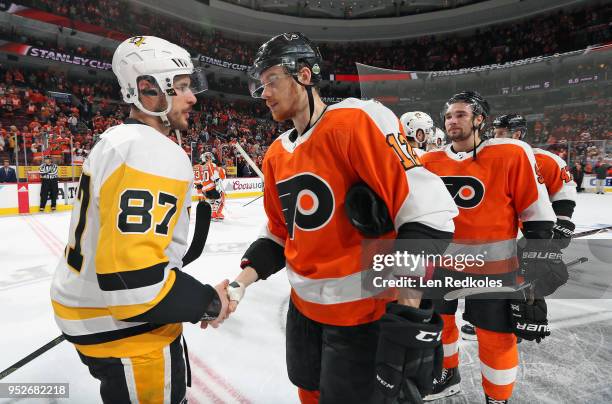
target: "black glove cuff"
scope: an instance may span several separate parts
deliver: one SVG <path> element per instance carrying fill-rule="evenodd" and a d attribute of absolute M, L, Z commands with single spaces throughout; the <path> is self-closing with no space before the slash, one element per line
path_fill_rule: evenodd
<path fill-rule="evenodd" d="M 211 301 L 202 316 L 201 321 L 211 321 L 217 319 L 220 313 L 222 308 L 222 304 L 218 293 L 215 293 Z"/>

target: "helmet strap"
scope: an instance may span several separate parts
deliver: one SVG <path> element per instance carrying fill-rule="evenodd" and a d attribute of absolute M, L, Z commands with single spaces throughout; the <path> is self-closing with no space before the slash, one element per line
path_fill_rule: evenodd
<path fill-rule="evenodd" d="M 145 108 L 142 104 L 138 99 L 134 100 L 133 104 L 142 112 L 150 116 L 154 116 L 159 117 L 164 127 L 171 127 L 170 123 L 166 115 L 171 111 L 172 107 L 172 96 L 165 94 L 166 101 L 167 103 L 167 107 L 165 111 L 157 112 L 151 111 Z"/>
<path fill-rule="evenodd" d="M 314 112 L 314 97 L 312 93 L 312 85 L 304 85 L 304 86 L 306 90 L 308 99 L 309 107 L 309 119 L 307 125 L 302 133 L 306 133 L 311 127 L 311 123 Z"/>
<path fill-rule="evenodd" d="M 307 93 L 309 109 L 309 119 L 307 124 L 305 128 L 302 133 L 306 133 L 312 126 L 311 122 L 314 114 L 314 97 L 312 91 L 314 84 L 305 84 L 299 81 L 296 75 L 292 75 L 293 79 L 300 85 L 304 87 Z M 326 107 L 321 114 L 321 117 L 325 111 Z"/>

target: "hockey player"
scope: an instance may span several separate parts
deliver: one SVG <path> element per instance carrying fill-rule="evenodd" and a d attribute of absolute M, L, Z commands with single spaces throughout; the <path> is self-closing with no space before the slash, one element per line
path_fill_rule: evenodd
<path fill-rule="evenodd" d="M 225 217 L 223 212 L 225 197 L 222 180 L 225 179 L 225 170 L 221 167 L 217 166 L 213 161 L 213 154 L 207 151 L 204 155 L 204 163 L 202 175 L 203 180 L 201 186 L 205 196 L 211 205 L 212 209 L 212 220 L 223 220 Z"/>
<path fill-rule="evenodd" d="M 532 148 L 541 175 L 544 181 L 552 206 L 557 218 L 554 228 L 554 237 L 562 249 L 568 246 L 576 226 L 570 221 L 576 204 L 576 185 L 565 161 L 555 154 L 539 148 Z M 517 114 L 509 114 L 498 117 L 493 124 L 496 138 L 510 138 L 523 140 L 527 133 L 527 125 L 524 117 Z"/>
<path fill-rule="evenodd" d="M 454 219 L 456 229 L 452 248 L 456 254 L 484 255 L 484 265 L 464 268 L 461 275 L 453 268 L 448 268 L 447 276 L 486 277 L 514 284 L 518 264 L 515 243 L 520 219 L 523 224 L 523 232 L 528 241 L 520 261 L 520 269 L 528 281 L 537 282 L 535 293 L 539 296 L 550 294 L 567 281 L 567 270 L 559 257 L 557 245 L 550 243 L 555 216 L 547 196 L 543 181 L 538 173 L 533 153 L 527 144 L 517 140 L 503 139 L 481 140 L 480 135 L 484 131 L 489 110 L 488 104 L 478 93 L 468 91 L 455 94 L 446 104 L 443 113 L 446 132 L 452 143 L 441 150 L 428 152 L 421 158 L 425 167 L 442 177 L 459 208 L 459 215 Z M 539 313 L 526 312 L 526 299 L 473 299 L 467 298 L 464 318 L 476 326 L 482 375 L 482 381 L 487 403 L 507 402 L 512 393 L 518 367 L 518 353 L 515 333 L 521 324 L 533 324 L 541 320 Z M 444 370 L 441 378 L 436 381 L 433 394 L 424 399 L 430 401 L 460 392 L 459 381 L 458 330 L 455 323 L 456 301 L 435 300 L 435 305 L 443 319 Z M 445 275 L 440 269 L 435 276 Z"/>
<path fill-rule="evenodd" d="M 203 165 L 204 161 L 201 162 L 194 165 L 193 164 L 194 185 L 196 189 L 198 200 L 204 200 L 205 198 L 203 190 L 203 186 L 202 184 L 204 179 L 204 175 L 205 169 Z"/>
<path fill-rule="evenodd" d="M 443 148 L 446 144 L 446 135 L 442 129 L 434 127 L 433 133 L 429 138 L 427 144 L 426 150 L 429 151 L 436 149 Z"/>
<path fill-rule="evenodd" d="M 215 327 L 227 316 L 227 280 L 214 287 L 203 284 L 180 270 L 187 245 L 193 176 L 191 164 L 185 152 L 167 137 L 171 129 L 187 130 L 189 113 L 196 101 L 196 94 L 206 89 L 205 75 L 193 66 L 189 53 L 180 47 L 152 35 L 129 38 L 119 45 L 113 56 L 112 68 L 118 80 L 124 101 L 131 104 L 130 116 L 123 124 L 107 129 L 84 163 L 70 226 L 69 243 L 56 271 L 51 288 L 51 296 L 56 321 L 67 340 L 74 344 L 82 362 L 87 365 L 92 376 L 100 381 L 100 393 L 104 403 L 185 403 L 187 378 L 186 359 L 181 342 L 183 322 L 201 323 L 204 328 L 210 323 Z"/>
<path fill-rule="evenodd" d="M 429 115 L 423 112 L 417 111 L 405 112 L 400 118 L 400 121 L 404 130 L 407 139 L 410 145 L 417 156 L 422 155 L 427 146 L 428 141 L 434 133 L 434 129 L 435 129 L 433 121 Z"/>
<path fill-rule="evenodd" d="M 430 301 L 420 302 L 420 292 L 401 289 L 397 301 L 361 289 L 362 268 L 359 261 L 365 232 L 375 237 L 414 239 L 414 250 L 445 248 L 448 243 L 433 243 L 452 235 L 452 218 L 457 212 L 441 180 L 421 167 L 407 144 L 398 118 L 381 103 L 350 98 L 330 107 L 323 103 L 316 88 L 321 79 L 321 57 L 317 48 L 302 33 L 285 33 L 271 39 L 260 47 L 250 72 L 252 96 L 264 99 L 275 121 L 293 120 L 294 128 L 281 135 L 269 148 L 263 161 L 264 185 L 264 206 L 268 221 L 261 236 L 250 245 L 242 259 L 242 271 L 228 289 L 233 310 L 248 286 L 256 280 L 264 280 L 286 266 L 291 289 L 286 330 L 288 379 L 296 386 L 302 403 L 383 403 L 385 399 L 414 402 L 429 391 L 442 354 L 439 342 L 439 316 L 433 315 Z M 356 202 L 361 196 L 364 203 L 362 210 Z"/>
<path fill-rule="evenodd" d="M 571 221 L 576 202 L 576 185 L 564 160 L 552 153 L 538 148 L 532 148 L 540 174 L 544 181 L 550 201 L 557 218 L 553 230 L 553 235 L 558 244 L 560 249 L 564 249 L 569 245 L 575 226 Z M 520 114 L 508 114 L 497 117 L 493 122 L 494 138 L 507 138 L 523 140 L 527 133 L 527 126 L 526 119 Z M 475 340 L 475 329 L 469 324 L 465 324 L 461 328 L 463 339 Z"/>

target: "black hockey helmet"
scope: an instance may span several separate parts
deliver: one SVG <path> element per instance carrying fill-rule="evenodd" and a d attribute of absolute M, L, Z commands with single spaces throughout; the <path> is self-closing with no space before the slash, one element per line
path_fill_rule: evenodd
<path fill-rule="evenodd" d="M 297 75 L 300 63 L 306 64 L 310 69 L 312 73 L 311 83 L 315 84 L 321 81 L 321 70 L 322 58 L 319 49 L 305 36 L 302 33 L 296 32 L 280 34 L 272 38 L 263 44 L 258 50 L 253 64 L 248 71 L 251 82 L 249 85 L 249 89 L 253 97 L 260 98 L 263 91 L 259 78 L 262 72 L 271 67 L 278 65 L 282 66 L 297 80 Z"/>
<path fill-rule="evenodd" d="M 446 112 L 451 104 L 461 102 L 466 103 L 471 105 L 474 116 L 478 115 L 482 115 L 484 119 L 481 124 L 477 128 L 482 135 L 486 126 L 486 120 L 490 113 L 490 108 L 488 103 L 477 91 L 463 91 L 454 95 L 446 102 L 442 115 L 442 119 L 444 122 Z"/>
<path fill-rule="evenodd" d="M 507 128 L 511 134 L 517 131 L 520 131 L 520 139 L 523 139 L 527 133 L 527 124 L 526 120 L 522 115 L 518 114 L 506 114 L 498 117 L 494 120 L 493 125 L 496 128 Z"/>

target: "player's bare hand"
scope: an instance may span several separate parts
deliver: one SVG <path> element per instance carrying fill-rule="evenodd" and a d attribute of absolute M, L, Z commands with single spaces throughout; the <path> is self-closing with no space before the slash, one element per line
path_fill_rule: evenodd
<path fill-rule="evenodd" d="M 227 288 L 230 280 L 226 279 L 214 287 L 217 292 L 221 303 L 221 308 L 218 315 L 216 319 L 208 321 L 202 321 L 200 325 L 202 329 L 206 329 L 209 325 L 214 328 L 218 328 L 229 316 L 229 301 L 227 292 Z"/>

